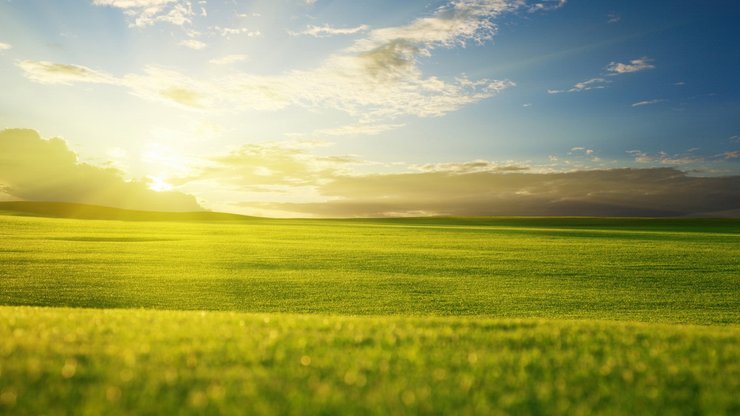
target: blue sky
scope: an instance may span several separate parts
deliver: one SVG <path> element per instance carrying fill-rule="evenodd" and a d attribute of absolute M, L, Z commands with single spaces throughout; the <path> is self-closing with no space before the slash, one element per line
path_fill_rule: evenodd
<path fill-rule="evenodd" d="M 740 47 L 740 5 L 732 1 L 531 1 L 503 0 L 415 1 L 365 1 L 67 0 L 61 1 L 3 0 L 0 9 L 0 128 L 30 128 L 44 137 L 62 137 L 79 162 L 116 169 L 123 180 L 144 182 L 154 191 L 186 192 L 207 208 L 263 215 L 292 215 L 288 204 L 318 204 L 351 196 L 330 194 L 325 186 L 347 176 L 446 173 L 500 173 L 507 167 L 535 175 L 624 168 L 670 168 L 691 176 L 724 176 L 740 174 Z M 405 211 L 426 214 L 447 213 L 411 207 Z"/>

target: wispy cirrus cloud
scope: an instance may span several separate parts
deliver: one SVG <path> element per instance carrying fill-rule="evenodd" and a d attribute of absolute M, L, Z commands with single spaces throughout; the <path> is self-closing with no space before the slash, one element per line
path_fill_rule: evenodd
<path fill-rule="evenodd" d="M 188 48 L 196 50 L 200 50 L 206 48 L 207 44 L 201 41 L 194 39 L 188 39 L 180 42 L 179 41 L 179 45 L 184 46 Z"/>
<path fill-rule="evenodd" d="M 230 38 L 239 35 L 243 35 L 249 37 L 259 37 L 263 34 L 258 30 L 254 30 L 247 27 L 226 27 L 214 26 L 213 30 L 220 35 L 226 38 Z"/>
<path fill-rule="evenodd" d="M 126 16 L 130 18 L 130 26 L 135 27 L 146 27 L 160 22 L 164 22 L 175 25 L 180 26 L 191 23 L 194 15 L 191 2 L 184 0 L 92 0 L 92 4 L 98 6 L 106 6 L 121 9 Z"/>
<path fill-rule="evenodd" d="M 632 60 L 628 63 L 611 62 L 606 68 L 607 72 L 611 75 L 618 75 L 622 74 L 638 72 L 656 68 L 655 66 L 652 59 L 647 57 L 642 57 L 637 59 Z"/>
<path fill-rule="evenodd" d="M 299 32 L 289 31 L 288 33 L 292 36 L 310 36 L 319 38 L 322 37 L 327 37 L 341 35 L 350 35 L 359 33 L 369 30 L 369 25 L 361 25 L 354 27 L 334 27 L 326 24 L 321 26 L 312 25 L 308 25 L 305 30 Z"/>
<path fill-rule="evenodd" d="M 190 108 L 204 108 L 211 104 L 211 97 L 207 90 L 207 84 L 187 77 L 175 71 L 154 67 L 147 67 L 143 74 L 130 74 L 120 77 L 79 65 L 54 63 L 45 61 L 36 61 L 24 60 L 17 63 L 29 80 L 44 84 L 52 84 L 71 85 L 79 83 L 85 83 L 108 84 L 127 88 L 133 94 L 143 98 L 171 103 Z"/>
<path fill-rule="evenodd" d="M 601 89 L 605 88 L 610 82 L 609 80 L 602 78 L 593 78 L 591 79 L 574 84 L 573 87 L 566 89 L 549 89 L 547 92 L 551 94 L 570 93 L 587 91 L 595 89 Z"/>
<path fill-rule="evenodd" d="M 611 62 L 605 69 L 607 74 L 576 83 L 573 87 L 562 89 L 549 89 L 546 91 L 550 94 L 570 93 L 587 91 L 597 89 L 605 89 L 611 81 L 603 76 L 615 76 L 628 73 L 638 72 L 655 68 L 650 58 L 646 57 L 633 60 L 626 64 L 615 62 Z M 652 102 L 647 102 L 642 105 L 653 104 Z"/>
<path fill-rule="evenodd" d="M 664 102 L 667 100 L 663 99 L 652 99 L 650 100 L 645 100 L 636 102 L 631 105 L 631 107 L 639 107 L 643 106 L 652 105 Z"/>
<path fill-rule="evenodd" d="M 118 84 L 119 82 L 114 76 L 80 65 L 64 64 L 45 61 L 39 61 L 23 60 L 16 63 L 23 70 L 26 77 L 33 81 L 44 84 L 56 84 L 71 85 L 75 83 L 89 83 Z"/>

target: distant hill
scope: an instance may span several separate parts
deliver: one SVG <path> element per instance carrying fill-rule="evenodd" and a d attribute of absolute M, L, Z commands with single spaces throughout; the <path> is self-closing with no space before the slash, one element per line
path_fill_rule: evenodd
<path fill-rule="evenodd" d="M 246 221 L 258 219 L 254 217 L 225 213 L 204 211 L 188 212 L 164 212 L 131 210 L 84 204 L 61 202 L 15 201 L 0 201 L 0 214 L 62 218 L 104 220 L 141 221 L 171 221 L 175 222 L 186 221 Z"/>

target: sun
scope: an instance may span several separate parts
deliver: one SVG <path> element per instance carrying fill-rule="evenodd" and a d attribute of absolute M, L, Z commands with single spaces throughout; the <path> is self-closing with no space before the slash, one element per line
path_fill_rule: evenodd
<path fill-rule="evenodd" d="M 169 191 L 173 189 L 172 185 L 166 182 L 165 178 L 161 176 L 148 176 L 149 181 L 148 188 L 154 191 L 159 192 Z"/>

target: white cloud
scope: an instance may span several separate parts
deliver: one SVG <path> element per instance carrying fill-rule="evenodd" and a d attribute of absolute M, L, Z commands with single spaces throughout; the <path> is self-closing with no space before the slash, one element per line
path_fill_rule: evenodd
<path fill-rule="evenodd" d="M 0 52 L 11 49 L 12 47 L 12 45 L 6 43 L 0 42 Z"/>
<path fill-rule="evenodd" d="M 217 33 L 224 37 L 229 38 L 236 35 L 244 35 L 250 37 L 257 37 L 261 36 L 261 32 L 258 30 L 252 30 L 248 28 L 244 27 L 228 28 L 229 27 L 224 28 L 217 26 L 213 27 Z"/>
<path fill-rule="evenodd" d="M 62 64 L 45 61 L 36 61 L 25 60 L 17 62 L 17 65 L 24 70 L 25 76 L 33 81 L 44 84 L 58 84 L 69 85 L 80 82 L 93 83 L 115 84 L 120 83 L 116 78 L 110 75 L 79 65 Z"/>
<path fill-rule="evenodd" d="M 509 80 L 469 79 L 463 75 L 446 79 L 422 73 L 418 61 L 431 55 L 438 48 L 452 48 L 486 41 L 495 34 L 494 19 L 502 14 L 522 9 L 529 10 L 531 4 L 516 0 L 456 0 L 438 8 L 429 16 L 418 18 L 405 25 L 372 30 L 348 48 L 337 52 L 312 69 L 296 69 L 273 75 L 237 72 L 211 79 L 195 78 L 173 70 L 147 66 L 143 72 L 132 73 L 117 77 L 77 66 L 68 65 L 70 72 L 81 72 L 76 75 L 59 76 L 56 64 L 31 62 L 21 66 L 30 79 L 49 83 L 106 82 L 124 87 L 137 96 L 176 104 L 184 107 L 230 111 L 239 110 L 273 111 L 295 106 L 313 109 L 329 109 L 341 111 L 363 120 L 371 120 L 380 125 L 392 125 L 394 118 L 405 115 L 424 117 L 442 116 L 465 105 L 489 98 L 515 84 Z M 159 0 L 146 7 L 144 0 L 99 0 L 98 4 L 104 4 L 151 15 L 155 11 L 166 12 L 166 7 L 174 6 L 180 0 Z M 259 35 L 245 28 L 216 28 L 216 32 L 226 36 L 238 34 Z M 370 132 L 370 126 L 360 126 Z"/>
<path fill-rule="evenodd" d="M 615 12 L 610 12 L 612 13 L 609 13 L 607 22 L 611 24 L 612 23 L 619 23 L 617 22 L 621 21 L 621 15 Z"/>
<path fill-rule="evenodd" d="M 244 54 L 232 54 L 228 55 L 218 58 L 210 59 L 209 63 L 216 65 L 228 65 L 233 63 L 240 62 L 247 60 L 248 56 Z"/>
<path fill-rule="evenodd" d="M 576 146 L 578 147 L 572 147 L 570 150 L 569 154 L 578 153 L 584 153 L 587 155 L 591 155 L 595 154 L 593 149 L 589 149 L 581 146 Z"/>
<path fill-rule="evenodd" d="M 566 5 L 567 0 L 547 0 L 539 2 L 533 4 L 528 7 L 528 10 L 530 13 L 539 11 L 552 10 L 560 8 Z"/>
<path fill-rule="evenodd" d="M 574 86 L 568 89 L 557 90 L 555 89 L 550 89 L 547 91 L 549 94 L 570 93 L 586 91 L 596 89 L 601 89 L 606 88 L 606 86 L 610 81 L 603 78 L 593 78 L 588 80 L 576 83 Z"/>
<path fill-rule="evenodd" d="M 650 99 L 652 100 L 647 100 L 636 102 L 631 105 L 633 107 L 637 107 L 656 104 L 667 101 L 664 99 Z"/>
<path fill-rule="evenodd" d="M 105 6 L 117 8 L 123 10 L 124 14 L 131 19 L 130 26 L 135 27 L 143 27 L 152 25 L 159 22 L 164 22 L 180 26 L 191 23 L 194 15 L 190 1 L 182 0 L 92 0 L 92 3 L 97 6 Z"/>
<path fill-rule="evenodd" d="M 303 35 L 317 37 L 326 37 L 340 35 L 348 35 L 355 34 L 369 30 L 369 25 L 364 25 L 348 28 L 343 28 L 333 27 L 329 25 L 318 26 L 312 25 L 308 25 L 304 31 L 298 32 L 289 32 L 290 35 L 295 36 Z"/>
<path fill-rule="evenodd" d="M 370 135 L 376 135 L 381 133 L 399 128 L 404 126 L 404 124 L 379 124 L 368 122 L 361 122 L 359 123 L 351 124 L 338 127 L 318 130 L 314 132 L 314 134 L 332 136 L 347 136 Z"/>
<path fill-rule="evenodd" d="M 373 30 L 367 39 L 358 43 L 359 49 L 369 49 L 385 44 L 394 43 L 412 45 L 416 48 L 415 55 L 426 55 L 435 47 L 444 47 L 463 46 L 468 42 L 482 43 L 492 38 L 496 31 L 496 27 L 491 20 L 504 13 L 515 11 L 525 4 L 520 1 L 492 0 L 459 0 L 438 8 L 433 15 L 417 19 L 407 25 Z"/>
<path fill-rule="evenodd" d="M 195 50 L 199 50 L 203 49 L 207 47 L 207 44 L 201 41 L 194 39 L 188 39 L 180 42 L 179 45 L 187 47 Z"/>
<path fill-rule="evenodd" d="M 652 69 L 656 67 L 652 63 L 652 59 L 647 57 L 643 57 L 641 58 L 635 59 L 626 64 L 625 63 L 611 62 L 606 68 L 610 75 L 617 75 L 621 74 L 637 72 Z"/>
<path fill-rule="evenodd" d="M 606 66 L 607 76 L 613 76 L 642 71 L 655 68 L 650 58 L 645 57 L 630 61 L 628 64 L 613 62 Z M 572 87 L 568 89 L 547 89 L 549 94 L 569 93 L 586 91 L 596 89 L 604 89 L 611 81 L 602 77 L 596 77 L 591 79 L 577 83 Z M 647 102 L 640 105 L 654 104 L 651 102 Z"/>
<path fill-rule="evenodd" d="M 656 154 L 651 154 L 638 150 L 631 150 L 626 152 L 634 157 L 635 162 L 648 164 L 675 165 L 685 165 L 702 162 L 706 159 L 702 157 L 691 154 L 669 154 L 663 151 L 661 151 Z"/>

